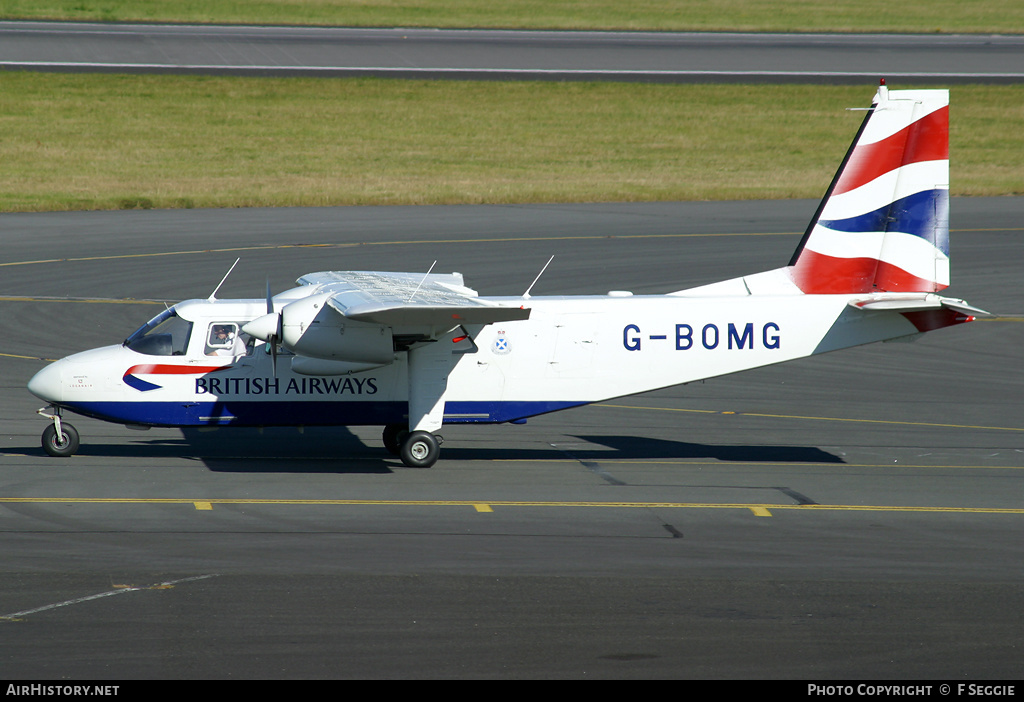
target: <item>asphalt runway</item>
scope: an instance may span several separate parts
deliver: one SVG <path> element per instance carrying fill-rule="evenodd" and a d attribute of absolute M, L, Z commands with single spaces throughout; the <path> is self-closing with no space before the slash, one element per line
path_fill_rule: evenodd
<path fill-rule="evenodd" d="M 554 254 L 533 295 L 674 290 L 785 264 L 815 208 L 812 201 L 0 214 L 1 414 L 0 467 L 0 654 L 5 679 L 624 678 L 971 681 L 1020 678 L 1024 603 L 1024 423 L 1021 419 L 1024 199 L 953 199 L 951 294 L 996 314 L 993 318 L 923 336 L 917 342 L 875 345 L 532 419 L 525 426 L 445 427 L 441 461 L 429 470 L 408 469 L 381 448 L 378 428 L 138 432 L 81 418 L 82 452 L 71 459 L 48 459 L 38 444 L 44 424 L 24 384 L 46 359 L 121 340 L 170 300 L 208 296 L 237 256 L 241 260 L 218 297 L 261 297 L 267 280 L 279 291 L 305 272 L 340 269 L 459 270 L 482 294 L 518 294 Z"/>
<path fill-rule="evenodd" d="M 593 80 L 678 82 L 731 81 L 837 83 L 875 83 L 881 77 L 904 83 L 1020 82 L 1024 77 L 1024 37 L 1015 35 L 771 34 L 654 32 L 594 32 L 315 27 L 276 27 L 0 21 L 0 68 L 31 70 L 330 76 L 375 76 L 430 79 Z"/>

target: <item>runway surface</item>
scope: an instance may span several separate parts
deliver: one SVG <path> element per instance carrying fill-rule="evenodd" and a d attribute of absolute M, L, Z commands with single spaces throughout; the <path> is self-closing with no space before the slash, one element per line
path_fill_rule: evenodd
<path fill-rule="evenodd" d="M 82 452 L 69 460 L 46 458 L 38 444 L 43 421 L 24 383 L 48 358 L 119 341 L 169 301 L 208 296 L 236 257 L 242 259 L 218 297 L 261 297 L 267 278 L 278 291 L 307 271 L 341 269 L 458 270 L 483 294 L 520 294 L 552 253 L 555 259 L 532 294 L 668 291 L 783 265 L 817 204 L 812 201 L 0 214 L 0 309 L 3 321 L 0 486 L 0 659 L 10 679 L 613 678 L 898 679 L 964 681 L 1020 677 L 1024 602 L 1024 422 L 1020 421 L 1024 199 L 953 199 L 951 294 L 995 313 L 995 317 L 900 343 L 877 345 L 537 418 L 523 426 L 445 427 L 441 461 L 431 470 L 408 469 L 381 449 L 377 428 L 192 432 L 158 429 L 142 433 L 81 418 Z"/>
<path fill-rule="evenodd" d="M 657 81 L 661 82 L 728 81 L 843 83 L 876 82 L 879 78 L 912 83 L 1019 82 L 1024 78 L 1024 37 L 1012 35 L 761 34 L 642 32 L 590 32 L 298 27 L 259 27 L 40 22 L 0 22 L 0 68 L 34 70 L 332 76 L 367 75 L 412 78 Z"/>

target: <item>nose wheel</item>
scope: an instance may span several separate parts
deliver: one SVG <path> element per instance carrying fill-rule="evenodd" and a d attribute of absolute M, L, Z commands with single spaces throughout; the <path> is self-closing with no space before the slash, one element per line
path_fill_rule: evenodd
<path fill-rule="evenodd" d="M 79 434 L 75 427 L 70 424 L 60 421 L 60 416 L 54 415 L 54 423 L 47 426 L 42 433 L 41 441 L 42 447 L 47 454 L 54 457 L 68 457 L 77 453 L 80 443 Z"/>

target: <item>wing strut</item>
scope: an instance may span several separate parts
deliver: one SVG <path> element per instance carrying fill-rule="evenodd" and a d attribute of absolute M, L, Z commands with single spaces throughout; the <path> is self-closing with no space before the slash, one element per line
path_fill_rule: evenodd
<path fill-rule="evenodd" d="M 444 413 L 444 396 L 447 389 L 448 378 L 457 357 L 452 352 L 451 343 L 446 343 L 457 334 L 461 334 L 461 330 L 456 330 L 436 342 L 413 347 L 408 352 L 409 414 L 409 430 L 433 432 L 441 429 Z"/>
<path fill-rule="evenodd" d="M 407 353 L 408 361 L 408 433 L 402 438 L 399 454 L 404 464 L 410 467 L 428 467 L 436 463 L 442 438 L 434 434 L 443 424 L 448 377 L 461 354 L 453 351 L 450 344 L 444 343 L 464 334 L 460 326 L 434 342 L 412 347 Z"/>

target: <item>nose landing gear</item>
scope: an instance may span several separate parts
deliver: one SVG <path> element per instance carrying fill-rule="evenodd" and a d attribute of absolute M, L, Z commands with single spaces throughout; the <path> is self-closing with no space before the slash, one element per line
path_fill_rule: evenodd
<path fill-rule="evenodd" d="M 41 441 L 42 447 L 47 454 L 54 457 L 68 457 L 77 453 L 80 445 L 79 433 L 73 425 L 61 421 L 60 408 L 47 407 L 38 410 L 38 414 L 52 420 L 52 424 L 47 425 L 42 434 Z"/>

